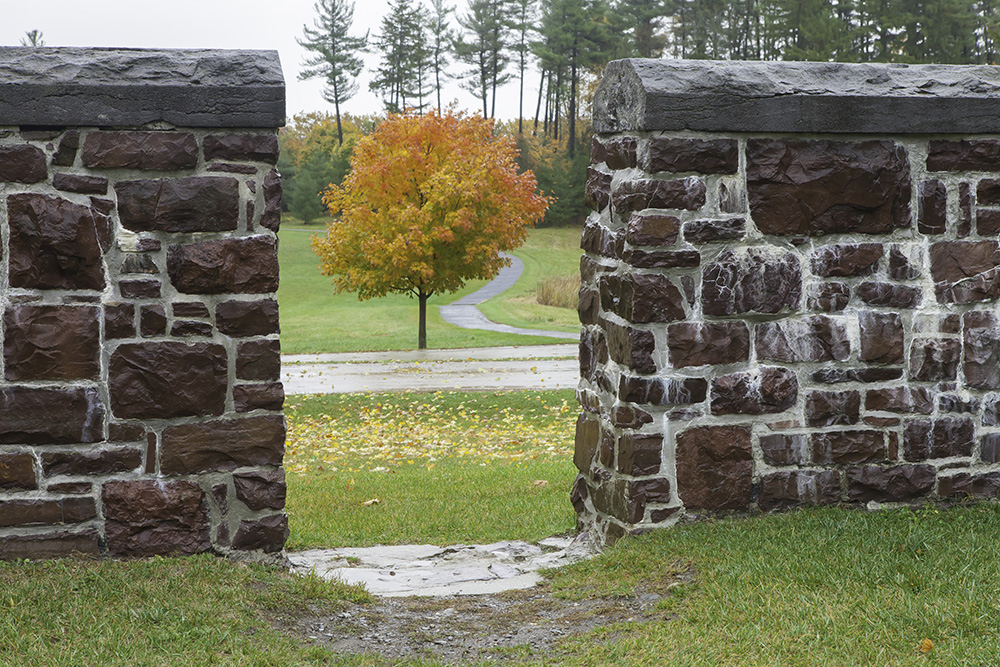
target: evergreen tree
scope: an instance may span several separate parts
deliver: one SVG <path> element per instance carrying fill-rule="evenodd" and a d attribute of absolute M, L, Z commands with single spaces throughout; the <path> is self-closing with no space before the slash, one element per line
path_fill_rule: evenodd
<path fill-rule="evenodd" d="M 508 0 L 470 0 L 469 11 L 457 19 L 464 32 L 453 41 L 454 51 L 457 59 L 469 66 L 463 77 L 463 86 L 482 101 L 484 118 L 492 118 L 495 113 L 496 93 L 498 88 L 509 80 L 510 74 L 505 71 L 510 61 L 507 50 L 511 27 L 507 18 Z"/>
<path fill-rule="evenodd" d="M 365 48 L 367 37 L 352 37 L 349 33 L 353 22 L 354 4 L 341 0 L 318 0 L 314 8 L 317 13 L 313 28 L 304 25 L 304 37 L 296 42 L 312 54 L 303 64 L 304 69 L 299 74 L 299 80 L 321 77 L 325 80 L 323 98 L 334 104 L 336 117 L 339 143 L 343 144 L 340 103 L 349 100 L 357 91 L 357 85 L 353 78 L 358 76 L 363 64 L 357 53 Z"/>
<path fill-rule="evenodd" d="M 519 88 L 518 134 L 523 134 L 524 76 L 530 49 L 529 36 L 535 17 L 535 0 L 513 0 L 516 16 L 512 27 L 516 38 L 514 48 L 518 56 Z"/>
<path fill-rule="evenodd" d="M 370 89 L 380 93 L 387 110 L 391 113 L 398 113 L 414 105 L 415 100 L 422 102 L 424 79 L 429 68 L 429 51 L 424 25 L 427 18 L 423 11 L 412 4 L 412 0 L 392 0 L 388 13 L 382 20 L 381 31 L 374 41 L 374 46 L 381 54 L 381 60 L 369 85 Z"/>
<path fill-rule="evenodd" d="M 667 12 L 667 0 L 620 0 L 615 6 L 615 13 L 621 21 L 623 30 L 629 34 L 630 41 L 622 55 L 646 58 L 660 58 L 667 44 L 666 36 L 661 32 Z"/>
<path fill-rule="evenodd" d="M 430 0 L 431 4 L 430 21 L 430 38 L 431 64 L 434 74 L 434 85 L 436 96 L 437 111 L 440 115 L 442 109 L 441 98 L 441 79 L 449 62 L 448 57 L 451 43 L 454 37 L 454 33 L 449 24 L 449 15 L 455 10 L 446 5 L 444 0 Z"/>

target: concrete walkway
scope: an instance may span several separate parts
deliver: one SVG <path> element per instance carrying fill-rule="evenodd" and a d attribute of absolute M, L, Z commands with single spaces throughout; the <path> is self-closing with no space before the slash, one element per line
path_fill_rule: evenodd
<path fill-rule="evenodd" d="M 510 266 L 504 267 L 496 277 L 480 289 L 450 304 L 439 307 L 439 312 L 445 321 L 460 328 L 484 330 L 524 335 L 530 335 L 566 339 L 579 339 L 579 334 L 575 333 L 541 330 L 523 328 L 492 322 L 478 309 L 477 305 L 500 294 L 514 285 L 522 275 L 524 268 L 522 260 L 508 253 L 500 253 L 511 261 Z"/>

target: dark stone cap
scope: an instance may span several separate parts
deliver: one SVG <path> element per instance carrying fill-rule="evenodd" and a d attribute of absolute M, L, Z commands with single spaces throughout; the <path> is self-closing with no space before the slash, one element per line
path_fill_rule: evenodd
<path fill-rule="evenodd" d="M 0 125 L 139 127 L 160 121 L 183 127 L 275 128 L 284 125 L 285 87 L 277 51 L 183 49 L 52 48 L 0 47 Z"/>
<path fill-rule="evenodd" d="M 993 133 L 1000 131 L 1000 68 L 975 65 L 928 65 L 625 59 L 608 64 L 594 100 L 593 121 L 597 132 L 675 130 L 758 132 L 881 133 L 909 134 L 942 133 L 954 134 Z"/>

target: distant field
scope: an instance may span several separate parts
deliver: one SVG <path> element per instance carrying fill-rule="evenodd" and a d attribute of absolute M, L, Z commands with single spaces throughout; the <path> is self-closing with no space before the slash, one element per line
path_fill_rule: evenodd
<path fill-rule="evenodd" d="M 281 312 L 282 350 L 286 354 L 411 349 L 416 348 L 418 308 L 414 299 L 398 294 L 359 303 L 354 294 L 334 294 L 330 278 L 321 275 L 317 269 L 318 261 L 310 246 L 311 237 L 322 232 L 326 225 L 296 226 L 285 223 L 279 234 L 280 285 L 278 295 Z M 529 296 L 538 278 L 549 273 L 560 274 L 578 265 L 578 242 L 569 240 L 579 236 L 579 229 L 533 229 L 525 246 L 516 253 L 525 261 L 526 268 L 523 283 L 501 296 L 497 304 L 489 304 L 483 309 L 492 320 L 523 327 L 573 331 L 578 327 L 575 310 L 531 304 Z M 459 329 L 442 321 L 436 306 L 449 303 L 481 287 L 485 281 L 472 281 L 459 293 L 434 296 L 428 301 L 428 346 L 432 348 L 457 348 L 514 345 L 552 344 L 556 339 Z"/>

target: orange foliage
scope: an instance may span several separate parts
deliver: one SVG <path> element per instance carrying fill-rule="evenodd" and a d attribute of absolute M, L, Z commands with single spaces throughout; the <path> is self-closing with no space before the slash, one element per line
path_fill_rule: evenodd
<path fill-rule="evenodd" d="M 413 114 L 392 115 L 358 143 L 351 159 L 351 170 L 341 186 L 328 188 L 323 199 L 336 220 L 329 225 L 326 236 L 313 237 L 313 248 L 321 259 L 321 272 L 332 277 L 337 291 L 356 291 L 361 301 L 395 292 L 421 297 L 458 290 L 467 280 L 493 278 L 507 262 L 497 254 L 523 244 L 528 229 L 544 216 L 549 200 L 537 193 L 535 177 L 530 171 L 517 174 L 515 145 L 511 138 L 494 136 L 492 121 L 449 111 L 418 116 Z"/>

